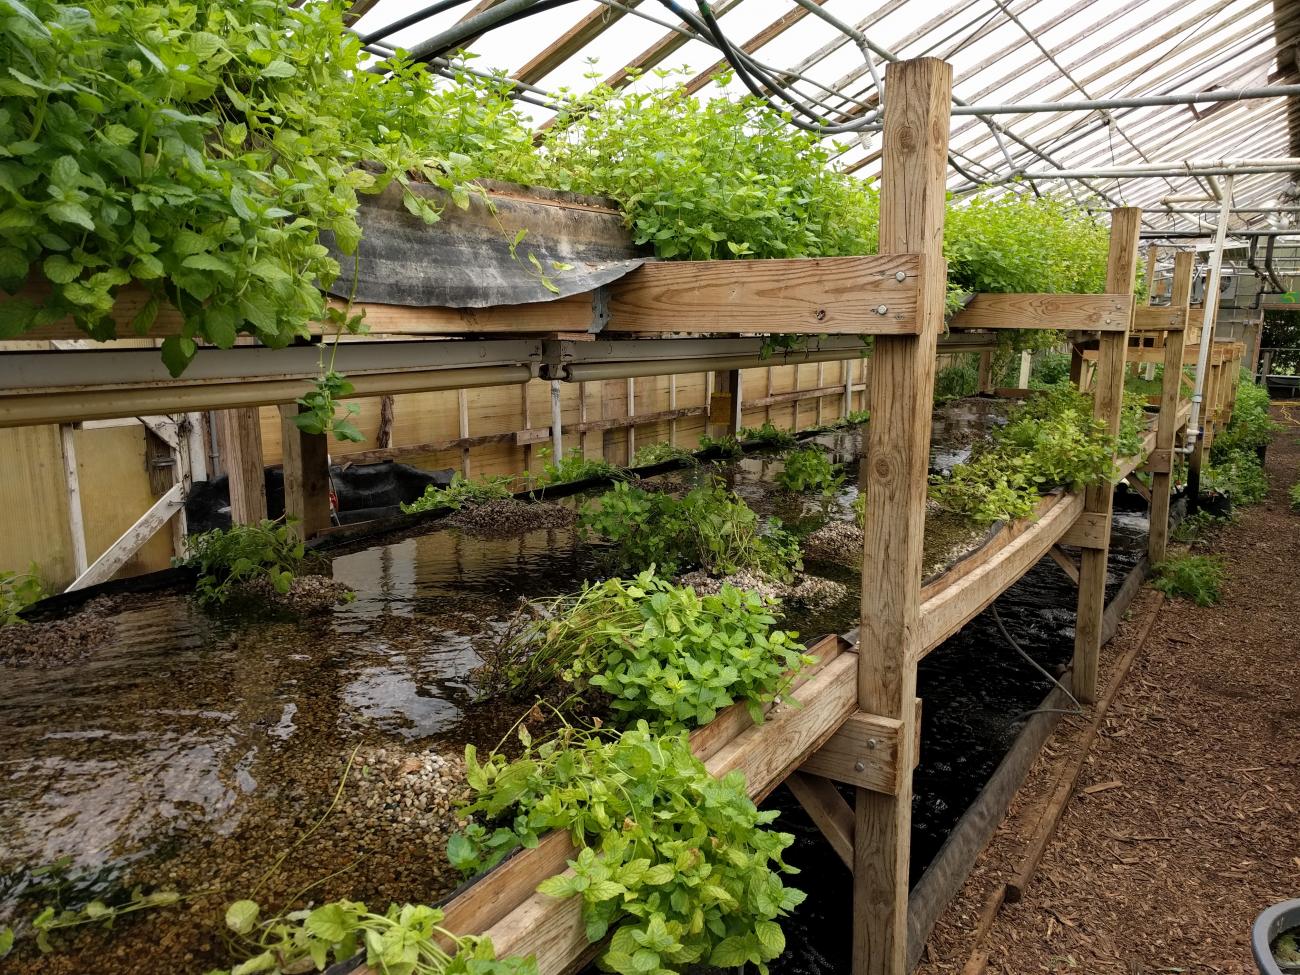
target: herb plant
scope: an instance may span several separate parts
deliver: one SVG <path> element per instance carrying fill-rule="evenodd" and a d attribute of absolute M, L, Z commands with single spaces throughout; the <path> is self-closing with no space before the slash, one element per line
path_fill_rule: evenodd
<path fill-rule="evenodd" d="M 226 925 L 248 958 L 230 969 L 230 975 L 285 975 L 308 971 L 322 971 L 333 963 L 349 962 L 361 950 L 370 969 L 390 975 L 536 975 L 536 965 L 532 958 L 496 958 L 491 941 L 487 937 L 458 936 L 440 927 L 445 914 L 440 909 L 419 905 L 392 905 L 382 914 L 370 911 L 364 903 L 342 900 L 262 920 L 259 905 L 250 899 L 230 903 L 225 915 Z"/>
<path fill-rule="evenodd" d="M 523 755 L 512 762 L 497 752 L 480 764 L 472 745 L 466 748 L 467 779 L 474 799 L 460 810 L 471 822 L 465 832 L 453 836 L 447 847 L 451 863 L 470 874 L 487 869 L 516 847 L 532 846 L 551 829 L 567 832 L 579 852 L 568 871 L 540 883 L 538 891 L 556 897 L 581 897 L 586 937 L 594 944 L 613 932 L 609 947 L 600 957 L 602 968 L 625 975 L 682 972 L 703 964 L 730 969 L 753 963 L 761 973 L 784 950 L 785 939 L 777 920 L 803 901 L 803 893 L 784 886 L 780 874 L 794 872 L 780 858 L 794 837 L 764 829 L 779 813 L 758 811 L 746 793 L 743 775 L 735 771 L 718 781 L 691 752 L 686 736 L 655 737 L 643 722 L 636 727 L 613 738 L 564 728 L 559 737 L 537 746 L 522 732 Z"/>
<path fill-rule="evenodd" d="M 540 618 L 512 636 L 502 656 L 510 661 L 510 682 L 520 688 L 539 688 L 560 675 L 580 692 L 594 690 L 608 697 L 609 708 L 620 727 L 642 718 L 660 734 L 707 725 L 721 709 L 743 699 L 756 723 L 762 720 L 763 706 L 784 691 L 799 668 L 810 662 L 794 633 L 775 628 L 775 601 L 725 584 L 719 593 L 701 597 L 690 587 L 676 586 L 647 569 L 632 580 L 612 579 L 585 587 L 580 593 L 553 600 Z"/>
<path fill-rule="evenodd" d="M 578 521 L 583 534 L 597 536 L 613 544 L 616 559 L 620 567 L 638 572 L 655 564 L 668 575 L 695 565 L 718 577 L 748 569 L 776 579 L 788 579 L 801 564 L 798 543 L 775 518 L 764 523 L 745 502 L 713 478 L 679 498 L 621 483 L 584 507 Z"/>
<path fill-rule="evenodd" d="M 1268 482 L 1266 474 L 1257 454 L 1253 451 L 1236 450 L 1229 453 L 1220 454 L 1220 459 L 1207 465 L 1203 470 L 1202 487 L 1225 496 L 1235 505 L 1244 506 L 1260 503 L 1268 496 Z"/>
<path fill-rule="evenodd" d="M 816 447 L 808 447 L 785 454 L 783 458 L 783 467 L 776 477 L 777 484 L 786 490 L 796 492 L 816 492 L 826 495 L 834 493 L 845 480 L 844 475 L 836 472 L 834 466 L 823 450 Z"/>
<path fill-rule="evenodd" d="M 266 580 L 278 594 L 287 594 L 294 579 L 303 572 L 306 561 L 305 545 L 293 532 L 288 521 L 264 520 L 256 525 L 233 524 L 229 529 L 217 529 L 197 535 L 189 540 L 189 555 L 183 563 L 200 571 L 196 592 L 199 602 L 210 605 L 222 605 L 240 587 L 257 580 Z"/>
<path fill-rule="evenodd" d="M 129 899 L 120 904 L 108 904 L 101 900 L 93 900 L 77 908 L 60 909 L 54 906 L 47 906 L 32 921 L 32 927 L 36 934 L 36 943 L 42 954 L 55 950 L 50 938 L 51 933 L 71 928 L 94 924 L 110 927 L 119 918 L 139 911 L 174 905 L 182 898 L 176 891 L 160 890 L 145 894 L 139 886 L 131 891 Z"/>
<path fill-rule="evenodd" d="M 735 436 L 728 434 L 716 438 L 706 434 L 700 438 L 699 447 L 701 451 L 707 451 L 716 453 L 724 459 L 735 459 L 743 456 L 744 451 L 742 446 Z"/>
<path fill-rule="evenodd" d="M 755 442 L 766 448 L 782 449 L 791 447 L 796 443 L 796 439 L 790 431 L 776 427 L 769 419 L 757 428 L 741 427 L 738 432 L 738 439 L 742 442 Z"/>
<path fill-rule="evenodd" d="M 1221 588 L 1227 574 L 1221 558 L 1205 555 L 1179 555 L 1155 565 L 1153 586 L 1166 595 L 1183 597 L 1200 606 L 1209 606 L 1219 603 L 1222 597 Z"/>
<path fill-rule="evenodd" d="M 545 487 L 591 479 L 624 479 L 629 476 L 625 470 L 602 459 L 587 459 L 581 447 L 571 448 L 561 459 L 553 459 L 550 447 L 543 447 L 538 450 L 544 464 L 542 473 L 534 477 L 534 487 Z"/>
<path fill-rule="evenodd" d="M 44 597 L 45 593 L 36 565 L 32 563 L 26 573 L 8 571 L 0 572 L 0 626 L 23 623 L 21 611 Z"/>
<path fill-rule="evenodd" d="M 643 446 L 637 449 L 633 458 L 632 467 L 650 466 L 675 461 L 681 462 L 694 466 L 698 466 L 698 461 L 691 451 L 678 447 L 666 442 L 660 442 Z"/>
<path fill-rule="evenodd" d="M 457 471 L 448 487 L 442 488 L 432 485 L 427 486 L 423 494 L 413 502 L 400 504 L 403 513 L 410 514 L 446 508 L 456 510 L 511 498 L 514 479 L 507 474 L 468 481 Z"/>
<path fill-rule="evenodd" d="M 1291 508 L 1296 511 L 1300 511 L 1300 481 L 1290 487 L 1288 493 Z"/>
<path fill-rule="evenodd" d="M 1235 453 L 1254 452 L 1266 447 L 1279 426 L 1269 415 L 1270 400 L 1265 388 L 1255 384 L 1248 372 L 1243 372 L 1238 379 L 1236 398 L 1231 419 L 1225 429 L 1217 435 L 1211 448 L 1211 461 L 1219 461 Z"/>

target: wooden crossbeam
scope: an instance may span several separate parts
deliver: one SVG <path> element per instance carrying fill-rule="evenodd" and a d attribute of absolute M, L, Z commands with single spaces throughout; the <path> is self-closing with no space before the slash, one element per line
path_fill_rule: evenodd
<path fill-rule="evenodd" d="M 800 771 L 889 795 L 897 794 L 901 770 L 897 755 L 902 721 L 859 713 L 849 717 L 826 743 L 803 763 Z"/>
<path fill-rule="evenodd" d="M 1184 330 L 1187 322 L 1187 311 L 1186 307 L 1160 306 L 1138 306 L 1135 310 L 1132 331 L 1137 332 L 1160 332 Z"/>
<path fill-rule="evenodd" d="M 1079 582 L 1079 569 L 1075 562 L 1057 545 L 1053 545 L 1049 550 L 1048 554 L 1065 573 L 1076 586 Z"/>
<path fill-rule="evenodd" d="M 184 504 L 184 486 L 176 483 L 165 493 L 124 533 L 82 573 L 67 587 L 68 592 L 107 581 L 138 552 L 141 547 L 169 521 Z"/>
<path fill-rule="evenodd" d="M 955 314 L 948 325 L 955 329 L 1028 329 L 1083 330 L 1110 332 L 1127 330 L 1134 308 L 1132 295 L 1118 294 L 1084 295 L 1056 294 L 1009 294 L 979 293 L 966 307 Z"/>
<path fill-rule="evenodd" d="M 808 814 L 844 864 L 852 871 L 853 865 L 853 843 L 854 821 L 853 809 L 841 795 L 830 779 L 800 771 L 790 774 L 785 784 Z"/>

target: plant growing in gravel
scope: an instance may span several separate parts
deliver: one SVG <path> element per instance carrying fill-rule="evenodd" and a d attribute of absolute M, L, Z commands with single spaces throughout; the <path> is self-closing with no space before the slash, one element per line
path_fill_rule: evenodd
<path fill-rule="evenodd" d="M 102 900 L 96 899 L 76 908 L 61 909 L 53 905 L 45 907 L 31 922 L 36 935 L 36 943 L 42 953 L 53 951 L 54 947 L 49 938 L 52 932 L 94 924 L 110 927 L 119 918 L 143 910 L 170 906 L 180 901 L 181 895 L 174 891 L 160 890 L 145 894 L 139 886 L 132 890 L 128 899 L 121 903 L 109 904 Z"/>
<path fill-rule="evenodd" d="M 737 435 L 740 442 L 754 442 L 766 448 L 781 449 L 791 447 L 796 443 L 796 439 L 791 431 L 776 427 L 770 420 L 755 428 L 745 427 L 740 428 Z"/>
<path fill-rule="evenodd" d="M 539 617 L 511 635 L 502 651 L 508 683 L 522 690 L 538 688 L 560 676 L 582 693 L 593 689 L 609 698 L 609 709 L 620 726 L 641 718 L 660 734 L 707 725 L 721 709 L 743 700 L 757 723 L 762 721 L 764 705 L 784 691 L 799 668 L 811 662 L 793 633 L 775 628 L 775 601 L 726 585 L 715 595 L 700 596 L 690 587 L 676 586 L 648 570 L 629 580 L 611 579 L 549 602 Z"/>
<path fill-rule="evenodd" d="M 480 765 L 472 745 L 466 748 L 467 779 L 474 798 L 460 810 L 472 822 L 447 844 L 452 864 L 471 874 L 489 868 L 518 846 L 534 846 L 544 834 L 556 829 L 567 833 L 579 852 L 569 871 L 541 882 L 538 891 L 556 898 L 580 897 L 587 940 L 595 944 L 612 933 L 611 942 L 600 958 L 602 968 L 625 975 L 682 972 L 700 964 L 731 969 L 751 964 L 766 973 L 766 962 L 782 954 L 786 941 L 777 920 L 803 901 L 803 893 L 783 885 L 780 874 L 795 872 L 780 859 L 794 837 L 764 829 L 779 813 L 758 811 L 747 795 L 743 775 L 736 771 L 716 780 L 691 752 L 687 736 L 656 737 L 643 722 L 615 737 L 568 728 L 538 747 L 521 731 L 523 754 L 513 762 L 496 752 Z"/>
<path fill-rule="evenodd" d="M 696 467 L 699 462 L 691 451 L 678 447 L 666 442 L 660 442 L 643 446 L 637 449 L 633 458 L 632 467 L 650 466 L 673 461 L 683 462 Z"/>
<path fill-rule="evenodd" d="M 331 964 L 351 961 L 361 950 L 371 970 L 396 975 L 537 975 L 535 960 L 513 957 L 497 959 L 491 941 L 487 937 L 459 936 L 440 926 L 445 914 L 440 909 L 421 905 L 393 904 L 382 914 L 370 911 L 364 903 L 344 900 L 327 903 L 311 910 L 300 910 L 262 920 L 258 903 L 243 899 L 228 905 L 224 921 L 247 959 L 229 970 L 230 975 L 281 975 L 326 969 Z"/>
<path fill-rule="evenodd" d="M 733 459 L 743 456 L 743 447 L 735 437 L 729 434 L 716 438 L 705 434 L 700 438 L 699 447 L 701 451 L 712 451 L 718 453 L 722 458 Z"/>
<path fill-rule="evenodd" d="M 1221 558 L 1204 555 L 1179 555 L 1155 565 L 1153 586 L 1168 596 L 1179 596 L 1192 601 L 1201 607 L 1217 604 L 1221 599 L 1221 588 L 1227 574 Z"/>
<path fill-rule="evenodd" d="M 1300 481 L 1290 487 L 1288 493 L 1291 508 L 1300 512 Z"/>
<path fill-rule="evenodd" d="M 823 450 L 816 447 L 808 447 L 785 454 L 783 460 L 783 467 L 776 477 L 777 483 L 786 490 L 797 492 L 817 492 L 827 495 L 834 493 L 845 480 L 844 475 L 836 473 L 835 468 Z"/>
<path fill-rule="evenodd" d="M 255 525 L 233 525 L 227 529 L 217 529 L 195 536 L 189 540 L 189 554 L 183 564 L 199 570 L 196 593 L 200 602 L 209 605 L 222 605 L 238 587 L 264 579 L 281 596 L 288 592 L 293 580 L 303 572 L 307 560 L 304 543 L 294 534 L 289 520 L 264 520 Z"/>
<path fill-rule="evenodd" d="M 26 573 L 21 573 L 10 571 L 0 572 L 0 626 L 23 623 L 22 610 L 43 598 L 46 594 L 36 566 L 33 562 Z"/>
<path fill-rule="evenodd" d="M 543 447 L 538 450 L 544 466 L 541 474 L 533 476 L 534 487 L 544 487 L 592 479 L 626 479 L 629 475 L 625 470 L 602 459 L 587 459 L 581 447 L 574 447 L 558 460 L 552 458 L 552 453 L 550 447 Z"/>
<path fill-rule="evenodd" d="M 513 478 L 507 474 L 468 481 L 457 471 L 448 487 L 442 488 L 429 484 L 421 496 L 411 503 L 403 503 L 399 506 L 404 513 L 411 514 L 444 508 L 457 510 L 512 498 Z"/>
<path fill-rule="evenodd" d="M 585 535 L 599 537 L 612 544 L 618 565 L 636 572 L 655 565 L 669 575 L 695 565 L 718 577 L 748 569 L 775 579 L 788 580 L 801 565 L 797 540 L 775 518 L 764 522 L 746 503 L 714 478 L 680 498 L 622 483 L 585 505 L 579 517 L 579 528 Z"/>

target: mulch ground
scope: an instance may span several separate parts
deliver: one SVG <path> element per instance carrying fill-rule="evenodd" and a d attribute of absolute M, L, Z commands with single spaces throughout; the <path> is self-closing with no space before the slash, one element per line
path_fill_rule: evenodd
<path fill-rule="evenodd" d="M 1268 450 L 1269 498 L 1220 532 L 1212 547 L 1225 561 L 1229 575 L 1221 605 L 1202 608 L 1183 601 L 1165 602 L 1092 748 L 1070 804 L 1022 902 L 1004 905 L 983 944 L 990 973 L 1253 973 L 1248 931 L 1257 912 L 1277 901 L 1300 895 L 1300 516 L 1289 508 L 1286 490 L 1300 478 L 1300 411 L 1274 410 L 1285 425 Z M 1071 719 L 1057 729 L 1017 797 L 1009 816 L 929 939 L 919 974 L 962 973 L 973 948 L 973 932 L 989 893 L 1013 875 L 1060 766 L 1075 751 L 1085 723 Z M 1146 590 L 1102 658 L 1107 667 L 1139 636 L 1139 624 L 1159 604 L 1159 594 Z"/>

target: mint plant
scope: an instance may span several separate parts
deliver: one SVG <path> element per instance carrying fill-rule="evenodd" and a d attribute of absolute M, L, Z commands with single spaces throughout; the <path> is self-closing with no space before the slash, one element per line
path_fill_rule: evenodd
<path fill-rule="evenodd" d="M 511 498 L 514 478 L 509 475 L 500 475 L 467 481 L 458 471 L 445 489 L 430 484 L 420 497 L 409 503 L 401 503 L 400 507 L 403 513 L 410 514 L 440 509 L 460 510 L 492 502 Z"/>
<path fill-rule="evenodd" d="M 27 572 L 0 571 L 0 626 L 23 623 L 22 610 L 43 598 L 45 593 L 36 564 L 32 563 Z"/>
<path fill-rule="evenodd" d="M 480 763 L 473 745 L 466 748 L 467 780 L 474 796 L 461 810 L 471 826 L 448 841 L 449 861 L 470 875 L 491 867 L 515 848 L 533 846 L 552 829 L 567 832 L 579 852 L 568 871 L 540 883 L 538 890 L 553 897 L 581 897 L 586 936 L 593 944 L 613 934 L 599 961 L 604 969 L 626 975 L 683 972 L 698 964 L 735 968 L 752 963 L 760 972 L 785 949 L 785 939 L 777 920 L 803 901 L 803 893 L 784 886 L 780 874 L 794 872 L 780 857 L 794 837 L 764 829 L 779 813 L 758 811 L 746 794 L 744 778 L 738 771 L 716 780 L 691 752 L 686 736 L 655 737 L 644 722 L 614 737 L 565 727 L 557 737 L 537 745 L 521 730 L 522 754 L 512 762 L 498 751 Z"/>
<path fill-rule="evenodd" d="M 572 448 L 561 458 L 553 458 L 551 448 L 541 447 L 538 454 L 543 461 L 543 471 L 533 477 L 533 486 L 538 487 L 545 487 L 591 479 L 624 479 L 630 476 L 625 470 L 602 459 L 586 459 L 583 449 L 579 447 Z"/>
<path fill-rule="evenodd" d="M 1211 606 L 1221 601 L 1223 584 L 1226 579 L 1226 569 L 1221 558 L 1205 555 L 1181 555 L 1172 557 L 1154 567 L 1153 587 L 1168 596 L 1185 598 L 1199 606 Z"/>
<path fill-rule="evenodd" d="M 769 420 L 755 428 L 741 427 L 738 432 L 737 437 L 742 442 L 755 442 L 766 448 L 782 449 L 794 446 L 796 439 L 792 432 L 777 427 Z"/>
<path fill-rule="evenodd" d="M 812 446 L 786 453 L 783 458 L 783 467 L 776 477 L 778 485 L 788 491 L 804 493 L 816 492 L 825 495 L 833 494 L 845 481 L 844 474 L 836 472 L 835 467 L 822 449 Z"/>
<path fill-rule="evenodd" d="M 200 602 L 210 606 L 223 604 L 239 587 L 258 580 L 266 580 L 278 594 L 287 594 L 294 579 L 304 571 L 307 560 L 304 543 L 294 534 L 287 520 L 265 520 L 255 525 L 234 524 L 229 529 L 217 529 L 194 536 L 188 542 L 189 552 L 183 564 L 199 570 L 196 593 Z"/>

